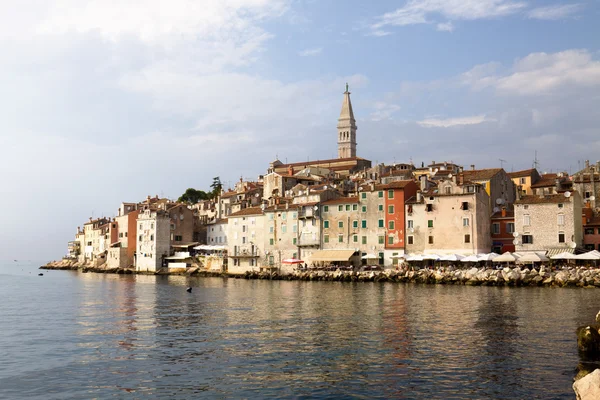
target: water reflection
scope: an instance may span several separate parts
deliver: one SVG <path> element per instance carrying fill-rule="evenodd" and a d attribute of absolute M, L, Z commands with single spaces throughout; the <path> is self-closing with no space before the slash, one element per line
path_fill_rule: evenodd
<path fill-rule="evenodd" d="M 121 397 L 132 391 L 134 397 L 253 397 L 476 398 L 572 398 L 571 384 L 577 357 L 574 328 L 593 319 L 600 300 L 600 291 L 405 285 L 401 284 L 257 281 L 150 276 L 127 276 L 65 273 L 61 284 L 36 287 L 46 301 L 42 314 L 9 286 L 3 288 L 9 296 L 0 312 L 0 320 L 35 331 L 37 320 L 45 321 L 44 339 L 19 332 L 27 345 L 17 351 L 7 346 L 7 338 L 14 338 L 18 331 L 5 330 L 0 346 L 12 368 L 0 368 L 0 386 L 0 398 L 94 398 Z M 38 315 L 23 322 L 16 317 Z M 185 291 L 187 286 L 193 286 L 192 294 Z"/>

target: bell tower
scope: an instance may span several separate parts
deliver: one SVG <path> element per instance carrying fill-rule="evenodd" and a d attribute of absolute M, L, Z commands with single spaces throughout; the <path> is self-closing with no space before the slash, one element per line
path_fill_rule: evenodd
<path fill-rule="evenodd" d="M 347 82 L 346 84 L 346 90 L 344 93 L 343 101 L 340 115 L 337 126 L 338 134 L 338 158 L 356 158 L 356 132 L 357 128 L 354 116 Z"/>

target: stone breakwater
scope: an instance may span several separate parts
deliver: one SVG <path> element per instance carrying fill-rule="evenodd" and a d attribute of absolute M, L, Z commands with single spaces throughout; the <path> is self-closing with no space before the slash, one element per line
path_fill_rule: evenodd
<path fill-rule="evenodd" d="M 581 267 L 573 267 L 552 271 L 542 266 L 539 270 L 519 267 L 498 269 L 486 268 L 452 269 L 389 270 L 364 272 L 340 271 L 296 271 L 290 274 L 280 274 L 276 272 L 266 272 L 250 271 L 243 274 L 235 274 L 207 271 L 197 266 L 184 271 L 170 272 L 165 269 L 151 274 L 164 275 L 182 275 L 212 277 L 225 277 L 243 279 L 289 280 L 314 281 L 365 282 L 382 282 L 467 285 L 476 286 L 531 286 L 600 288 L 600 269 L 589 269 Z M 62 260 L 49 263 L 39 268 L 51 270 L 75 270 L 85 272 L 129 274 L 136 273 L 135 269 L 127 268 L 109 268 L 105 265 L 95 266 L 88 264 L 83 264 L 70 260 Z"/>
<path fill-rule="evenodd" d="M 273 273 L 248 272 L 242 276 L 247 279 L 270 279 L 320 281 L 365 282 L 394 282 L 401 283 L 406 282 L 428 284 L 448 284 L 482 286 L 539 286 L 600 288 L 600 269 L 569 268 L 556 271 L 550 271 L 543 267 L 539 270 L 524 268 L 507 268 L 502 269 L 480 268 L 449 270 L 436 269 L 406 270 L 388 270 L 380 272 L 317 271 L 296 272 L 288 275 L 281 275 Z"/>

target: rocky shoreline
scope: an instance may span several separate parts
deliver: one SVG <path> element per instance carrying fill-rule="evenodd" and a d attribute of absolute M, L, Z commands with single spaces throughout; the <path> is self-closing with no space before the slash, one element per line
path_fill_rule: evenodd
<path fill-rule="evenodd" d="M 511 286 L 515 287 L 528 286 L 565 287 L 600 288 L 600 269 L 589 269 L 582 267 L 573 267 L 552 271 L 542 266 L 539 271 L 535 269 L 515 267 L 511 268 L 495 269 L 487 267 L 464 269 L 450 269 L 446 268 L 413 270 L 407 269 L 363 272 L 341 271 L 296 271 L 290 274 L 280 274 L 276 272 L 263 272 L 253 271 L 242 274 L 231 274 L 204 270 L 196 266 L 185 271 L 174 272 L 162 271 L 140 274 L 167 275 L 181 275 L 211 277 L 223 277 L 241 279 L 320 281 L 359 282 L 383 282 L 437 284 L 448 284 L 478 286 Z M 49 263 L 39 268 L 50 270 L 77 270 L 81 272 L 128 274 L 141 273 L 129 268 L 107 268 L 106 265 L 94 266 L 87 264 L 82 264 L 69 260 L 62 260 Z"/>

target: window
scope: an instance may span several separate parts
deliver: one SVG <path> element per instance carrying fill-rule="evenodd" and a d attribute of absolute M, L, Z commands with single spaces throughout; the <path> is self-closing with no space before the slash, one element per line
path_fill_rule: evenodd
<path fill-rule="evenodd" d="M 395 229 L 395 222 L 393 221 L 388 221 L 388 229 L 391 230 Z"/>
<path fill-rule="evenodd" d="M 338 221 L 338 228 L 343 228 L 344 224 L 343 225 L 343 221 Z"/>
<path fill-rule="evenodd" d="M 388 214 L 394 214 L 394 207 L 393 205 L 389 205 L 388 208 Z"/>
<path fill-rule="evenodd" d="M 520 184 L 526 184 L 526 178 L 520 178 Z"/>
<path fill-rule="evenodd" d="M 500 232 L 500 224 L 498 223 L 493 223 L 492 226 L 492 233 L 495 234 L 499 234 Z"/>
<path fill-rule="evenodd" d="M 150 235 L 150 240 L 153 241 L 154 239 L 154 235 Z"/>
<path fill-rule="evenodd" d="M 295 219 L 293 220 L 297 219 L 297 212 L 293 212 L 292 215 L 292 219 Z"/>
<path fill-rule="evenodd" d="M 559 226 L 561 226 L 565 224 L 565 218 L 564 214 L 558 214 L 557 222 Z"/>
<path fill-rule="evenodd" d="M 362 206 L 361 209 L 362 213 L 366 213 L 367 211 L 367 206 Z"/>
<path fill-rule="evenodd" d="M 524 234 L 522 237 L 522 243 L 525 244 L 533 244 L 533 239 L 532 235 L 528 234 Z"/>
<path fill-rule="evenodd" d="M 243 236 L 242 239 L 242 244 L 246 244 L 247 239 L 246 236 Z"/>
<path fill-rule="evenodd" d="M 429 212 L 433 211 L 433 205 L 431 204 L 426 204 L 426 211 Z"/>
<path fill-rule="evenodd" d="M 242 232 L 246 232 L 247 228 L 246 224 L 245 226 L 244 224 L 242 227 Z"/>
<path fill-rule="evenodd" d="M 470 234 L 465 234 L 464 237 L 464 243 L 466 243 L 466 244 L 471 242 Z"/>
<path fill-rule="evenodd" d="M 324 235 L 324 243 L 329 243 L 329 235 L 325 234 L 327 235 Z"/>
<path fill-rule="evenodd" d="M 388 243 L 389 245 L 393 245 L 394 243 L 394 237 L 392 236 L 388 236 Z"/>
<path fill-rule="evenodd" d="M 433 244 L 434 242 L 434 238 L 433 236 L 429 236 L 428 238 L 428 242 L 429 244 Z"/>
<path fill-rule="evenodd" d="M 182 241 L 182 236 L 180 235 L 175 235 L 175 241 Z"/>
<path fill-rule="evenodd" d="M 142 235 L 139 235 L 138 240 L 138 241 L 142 241 Z M 90 243 L 87 245 L 91 245 L 91 241 Z"/>
<path fill-rule="evenodd" d="M 530 215 L 524 215 L 523 218 L 523 225 L 525 226 L 529 226 L 530 224 Z"/>
<path fill-rule="evenodd" d="M 563 203 L 559 203 L 558 206 L 558 208 L 563 208 L 564 206 L 564 204 Z"/>
<path fill-rule="evenodd" d="M 353 241 L 354 243 L 358 243 L 358 235 L 353 235 Z"/>
<path fill-rule="evenodd" d="M 343 211 L 343 205 L 339 205 L 338 207 L 338 211 L 341 212 Z"/>
<path fill-rule="evenodd" d="M 361 193 L 361 197 L 362 199 L 366 199 L 367 195 L 366 197 L 366 193 L 362 192 L 364 193 Z"/>
<path fill-rule="evenodd" d="M 339 243 L 343 243 L 344 239 L 343 241 L 344 238 L 343 235 L 339 234 L 341 235 L 338 235 L 338 241 Z"/>
<path fill-rule="evenodd" d="M 128 237 L 128 232 L 125 232 L 124 236 L 127 237 Z"/>
<path fill-rule="evenodd" d="M 414 224 L 413 220 L 408 220 L 407 222 L 408 228 L 414 228 Z"/>
<path fill-rule="evenodd" d="M 269 213 L 269 220 L 273 220 L 274 219 L 274 215 L 273 213 Z M 237 225 L 237 220 L 236 223 Z"/>
<path fill-rule="evenodd" d="M 352 206 L 352 210 L 355 211 L 359 210 L 358 209 L 358 205 L 357 204 L 353 204 Z"/>
<path fill-rule="evenodd" d="M 591 194 L 589 191 L 586 191 L 585 194 L 585 199 L 586 199 L 590 198 Z"/>
<path fill-rule="evenodd" d="M 445 189 L 445 194 L 450 195 L 451 193 L 452 188 L 449 186 L 448 185 Z"/>
<path fill-rule="evenodd" d="M 467 202 L 462 202 L 461 207 L 462 210 L 468 210 L 469 208 L 469 203 Z"/>
<path fill-rule="evenodd" d="M 358 220 L 354 220 L 352 224 L 353 229 L 354 228 L 358 228 Z"/>
<path fill-rule="evenodd" d="M 365 245 L 367 244 L 367 236 L 362 236 L 362 244 Z"/>
<path fill-rule="evenodd" d="M 346 206 L 345 204 L 345 209 L 346 211 L 350 211 L 351 207 L 350 203 L 349 205 L 348 203 Z"/>
<path fill-rule="evenodd" d="M 565 234 L 563 233 L 559 233 L 558 236 L 558 242 L 561 243 L 565 243 Z"/>
<path fill-rule="evenodd" d="M 286 225 L 282 225 L 281 229 L 282 233 L 286 233 L 287 231 L 287 227 Z"/>
<path fill-rule="evenodd" d="M 523 207 L 524 209 L 528 209 L 529 206 L 528 205 L 524 205 Z"/>
<path fill-rule="evenodd" d="M 269 239 L 269 244 L 272 245 L 274 245 L 274 239 L 272 238 Z"/>
<path fill-rule="evenodd" d="M 329 206 L 325 205 L 327 206 L 324 206 L 323 211 L 324 212 L 328 212 L 329 210 Z"/>
<path fill-rule="evenodd" d="M 412 214 L 413 210 L 413 206 L 412 205 L 408 205 L 407 210 L 408 213 L 411 214 Z"/>
<path fill-rule="evenodd" d="M 428 228 L 433 228 L 433 220 L 428 220 Z"/>
<path fill-rule="evenodd" d="M 139 226 L 140 231 L 141 230 L 143 229 L 143 225 L 141 223 Z"/>
<path fill-rule="evenodd" d="M 378 211 L 384 211 L 384 206 L 385 205 L 382 204 L 378 205 Z"/>
<path fill-rule="evenodd" d="M 292 231 L 293 233 L 297 233 L 297 225 L 293 225 L 292 227 Z"/>
<path fill-rule="evenodd" d="M 383 191 L 379 191 L 378 193 L 378 197 L 381 198 L 383 198 Z"/>
<path fill-rule="evenodd" d="M 384 226 L 384 221 L 383 219 L 379 219 L 378 222 L 378 227 L 383 228 Z"/>
<path fill-rule="evenodd" d="M 385 238 L 384 236 L 378 236 L 378 244 L 384 244 Z"/>
<path fill-rule="evenodd" d="M 325 229 L 329 228 L 329 222 L 330 221 L 326 220 L 324 222 L 324 227 Z"/>
<path fill-rule="evenodd" d="M 595 245 L 593 244 L 584 244 L 584 249 L 590 251 L 595 249 Z"/>
<path fill-rule="evenodd" d="M 506 228 L 506 232 L 509 233 L 513 233 L 515 229 L 514 228 L 514 223 L 510 222 L 508 224 L 507 222 Z"/>
<path fill-rule="evenodd" d="M 274 227 L 272 226 L 270 226 L 269 231 L 269 233 L 274 233 Z"/>
<path fill-rule="evenodd" d="M 388 190 L 388 199 L 393 199 L 394 197 L 394 191 L 392 190 Z"/>
<path fill-rule="evenodd" d="M 473 186 L 468 186 L 467 188 L 467 192 L 470 193 L 474 193 L 475 191 L 475 187 Z"/>
<path fill-rule="evenodd" d="M 594 233 L 594 228 L 585 228 L 584 234 L 585 233 L 587 235 L 593 235 Z"/>
<path fill-rule="evenodd" d="M 463 227 L 468 227 L 469 225 L 469 218 L 463 218 Z"/>
<path fill-rule="evenodd" d="M 361 223 L 361 227 L 363 228 L 367 228 L 367 222 L 366 220 L 362 220 Z"/>
<path fill-rule="evenodd" d="M 407 244 L 411 244 L 410 245 L 414 244 L 414 237 L 412 236 L 408 236 L 407 239 Z"/>

